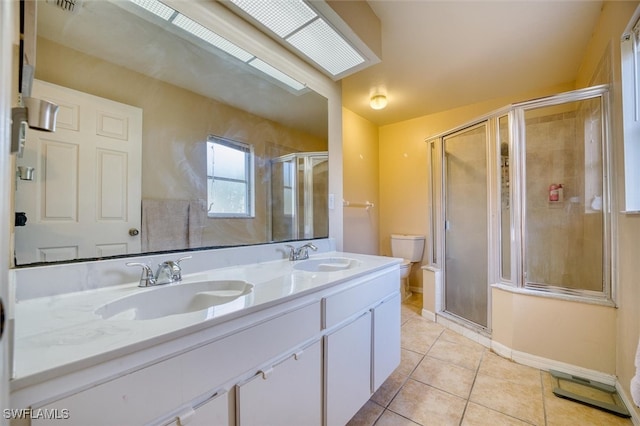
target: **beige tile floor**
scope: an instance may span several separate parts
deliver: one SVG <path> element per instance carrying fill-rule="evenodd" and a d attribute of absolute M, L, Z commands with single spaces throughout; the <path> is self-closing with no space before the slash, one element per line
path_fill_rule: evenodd
<path fill-rule="evenodd" d="M 541 426 L 578 425 L 632 425 L 632 421 L 575 402 L 557 397 L 553 394 L 554 380 L 548 372 L 517 364 L 495 354 L 483 346 L 421 316 L 421 294 L 414 294 L 402 306 L 401 364 L 381 387 L 349 422 L 348 426 L 362 426 L 459 425 L 464 426 L 537 425 Z"/>

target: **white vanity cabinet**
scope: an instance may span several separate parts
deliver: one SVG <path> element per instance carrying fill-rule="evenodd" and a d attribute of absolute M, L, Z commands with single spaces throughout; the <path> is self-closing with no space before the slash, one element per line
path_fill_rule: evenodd
<path fill-rule="evenodd" d="M 196 330 L 85 368 L 15 389 L 12 395 L 13 401 L 23 401 L 20 406 L 62 415 L 60 419 L 33 418 L 31 425 L 63 424 L 67 426 L 80 425 L 144 425 L 285 426 L 344 425 L 355 414 L 400 363 L 400 277 L 397 265 L 392 265 L 350 278 L 250 312 L 229 321 Z"/>

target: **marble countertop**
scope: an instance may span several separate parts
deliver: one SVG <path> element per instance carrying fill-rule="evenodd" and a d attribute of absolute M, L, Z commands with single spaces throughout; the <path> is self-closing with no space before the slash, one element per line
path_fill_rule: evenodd
<path fill-rule="evenodd" d="M 13 381 L 39 382 L 71 370 L 80 362 L 85 366 L 92 361 L 96 363 L 115 358 L 139 349 L 152 346 L 169 338 L 173 338 L 222 323 L 343 282 L 400 263 L 401 259 L 339 252 L 327 252 L 309 258 L 346 257 L 357 260 L 357 266 L 347 269 L 325 272 L 310 272 L 294 269 L 295 262 L 282 260 L 214 269 L 208 271 L 184 275 L 182 283 L 167 284 L 173 286 L 208 280 L 243 280 L 255 286 L 251 292 L 228 303 L 199 311 L 146 320 L 132 320 L 116 316 L 108 319 L 101 318 L 95 311 L 104 304 L 137 292 L 161 291 L 165 286 L 139 288 L 137 282 L 97 289 L 18 301 L 15 306 L 14 359 Z"/>

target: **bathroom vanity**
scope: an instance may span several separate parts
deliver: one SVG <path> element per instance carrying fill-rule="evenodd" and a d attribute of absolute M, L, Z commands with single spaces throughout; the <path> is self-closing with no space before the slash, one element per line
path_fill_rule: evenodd
<path fill-rule="evenodd" d="M 19 299 L 15 306 L 15 367 L 11 398 L 12 409 L 31 408 L 31 425 L 50 424 L 52 418 L 67 425 L 166 424 L 249 425 L 342 425 L 348 421 L 400 363 L 400 259 L 328 251 L 300 261 L 274 260 L 190 272 L 185 261 L 183 282 L 141 289 L 136 282 L 70 293 Z"/>

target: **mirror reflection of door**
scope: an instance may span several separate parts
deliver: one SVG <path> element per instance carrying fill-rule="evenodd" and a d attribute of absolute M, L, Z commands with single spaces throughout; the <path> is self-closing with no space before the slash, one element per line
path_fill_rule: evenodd
<path fill-rule="evenodd" d="M 33 181 L 18 179 L 16 189 L 16 211 L 26 213 L 27 219 L 25 226 L 16 227 L 16 264 L 98 257 L 140 252 L 140 230 L 142 110 L 134 107 L 48 83 L 35 80 L 32 92 L 34 97 L 52 101 L 60 106 L 55 133 L 27 130 L 25 150 L 22 158 L 17 159 L 17 166 L 33 167 L 35 171 Z"/>

